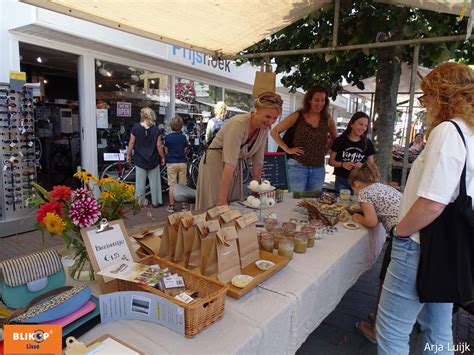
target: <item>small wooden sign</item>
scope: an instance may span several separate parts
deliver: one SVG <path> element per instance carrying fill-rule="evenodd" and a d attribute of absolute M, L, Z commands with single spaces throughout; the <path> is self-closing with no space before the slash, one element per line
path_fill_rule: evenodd
<path fill-rule="evenodd" d="M 97 272 L 120 261 L 137 261 L 136 255 L 133 251 L 125 226 L 122 220 L 117 220 L 108 223 L 107 227 L 99 228 L 95 226 L 81 229 L 81 234 L 94 271 L 102 292 L 107 293 L 117 291 L 117 282 L 115 279 L 107 278 L 97 274 Z"/>

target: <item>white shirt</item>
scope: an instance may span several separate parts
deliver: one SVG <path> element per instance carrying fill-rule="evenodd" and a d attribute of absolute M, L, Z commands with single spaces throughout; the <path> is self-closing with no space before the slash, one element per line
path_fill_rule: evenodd
<path fill-rule="evenodd" d="M 462 170 L 466 161 L 466 187 L 467 195 L 474 197 L 474 134 L 461 119 L 453 119 L 460 127 L 466 142 L 466 148 L 454 125 L 449 122 L 443 122 L 433 129 L 426 144 L 425 148 L 413 164 L 407 182 L 402 198 L 399 219 L 400 221 L 409 210 L 419 196 L 446 205 L 454 201 L 459 193 L 459 187 Z M 415 242 L 419 243 L 419 233 L 417 232 L 410 236 Z"/>

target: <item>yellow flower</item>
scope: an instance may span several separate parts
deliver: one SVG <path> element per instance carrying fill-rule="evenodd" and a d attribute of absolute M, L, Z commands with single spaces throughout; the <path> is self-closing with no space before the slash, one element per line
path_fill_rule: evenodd
<path fill-rule="evenodd" d="M 90 181 L 94 182 L 98 182 L 99 179 L 90 173 L 86 171 L 81 171 L 74 174 L 74 177 L 77 178 L 83 182 L 87 182 Z"/>
<path fill-rule="evenodd" d="M 103 199 L 105 201 L 111 200 L 115 198 L 115 197 L 114 193 L 113 193 L 106 191 L 101 191 L 101 199 Z"/>
<path fill-rule="evenodd" d="M 44 218 L 43 217 L 42 223 L 45 227 L 52 235 L 61 234 L 64 230 L 66 225 L 62 218 L 58 215 L 56 213 L 48 212 Z"/>
<path fill-rule="evenodd" d="M 117 180 L 114 178 L 110 177 L 107 177 L 100 179 L 97 184 L 99 186 L 100 186 L 111 183 L 117 183 Z"/>

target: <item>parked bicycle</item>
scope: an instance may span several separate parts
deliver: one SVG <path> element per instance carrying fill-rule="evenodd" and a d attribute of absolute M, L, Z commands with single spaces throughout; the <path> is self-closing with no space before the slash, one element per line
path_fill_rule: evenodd
<path fill-rule="evenodd" d="M 111 177 L 116 179 L 121 182 L 125 182 L 130 184 L 135 185 L 136 164 L 124 162 L 122 161 L 118 161 L 105 166 L 99 175 L 100 178 Z M 166 165 L 160 167 L 160 171 L 161 185 L 162 192 L 167 192 L 169 188 L 168 186 Z M 150 187 L 148 181 L 145 187 L 145 194 L 146 196 L 150 195 Z"/>

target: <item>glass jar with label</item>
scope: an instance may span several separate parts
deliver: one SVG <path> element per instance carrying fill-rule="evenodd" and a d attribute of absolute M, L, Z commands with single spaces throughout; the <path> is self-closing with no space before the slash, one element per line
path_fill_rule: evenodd
<path fill-rule="evenodd" d="M 288 259 L 292 260 L 293 256 L 294 248 L 294 242 L 292 238 L 283 238 L 285 237 L 281 238 L 279 242 L 278 255 L 287 257 Z"/>
<path fill-rule="evenodd" d="M 280 238 L 284 236 L 284 233 L 282 228 L 277 228 L 279 227 L 272 229 L 272 233 L 274 237 L 274 249 L 278 249 L 279 245 L 279 242 Z"/>
<path fill-rule="evenodd" d="M 308 239 L 307 234 L 304 232 L 295 232 L 294 235 L 294 252 L 299 253 L 306 253 L 307 249 L 307 245 Z"/>
<path fill-rule="evenodd" d="M 264 221 L 264 227 L 267 232 L 272 232 L 273 229 L 278 226 L 278 221 L 274 218 L 265 218 Z"/>
<path fill-rule="evenodd" d="M 307 246 L 309 248 L 315 247 L 314 246 L 316 230 L 314 227 L 308 226 L 306 226 L 301 228 L 301 232 L 307 233 L 306 234 L 308 239 Z"/>
<path fill-rule="evenodd" d="M 286 237 L 293 237 L 293 234 L 296 229 L 296 223 L 290 222 L 286 222 L 282 223 L 282 228 L 284 233 Z"/>
<path fill-rule="evenodd" d="M 259 234 L 260 239 L 260 243 L 261 249 L 271 253 L 273 253 L 274 241 L 274 237 L 272 233 L 267 232 L 263 232 Z"/>
<path fill-rule="evenodd" d="M 352 190 L 346 189 L 341 189 L 339 192 L 339 202 L 342 204 L 347 206 L 350 205 L 351 191 Z"/>

